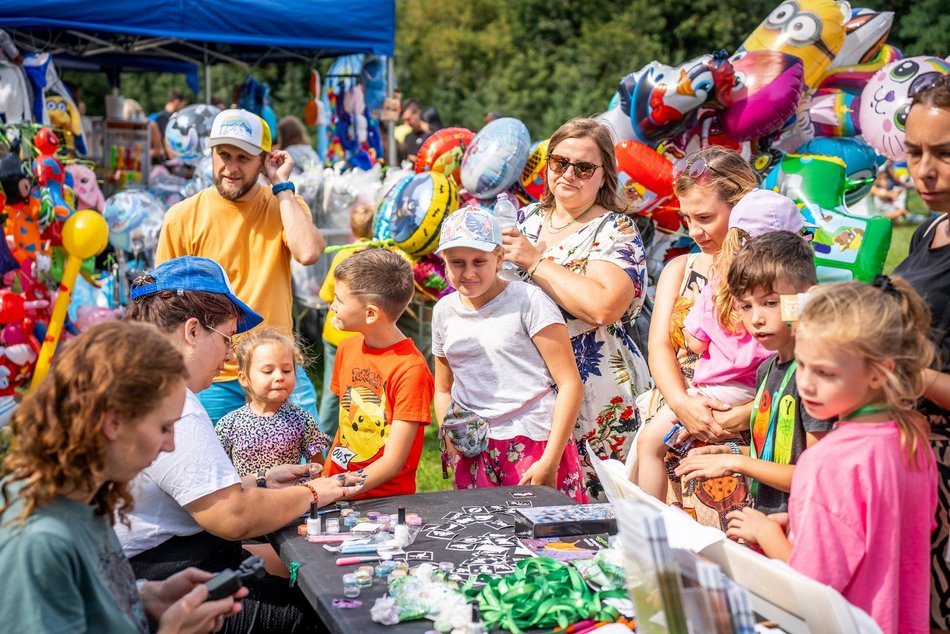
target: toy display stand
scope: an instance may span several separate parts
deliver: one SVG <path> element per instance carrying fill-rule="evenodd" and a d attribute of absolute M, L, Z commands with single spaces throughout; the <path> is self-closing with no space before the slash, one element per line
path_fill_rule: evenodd
<path fill-rule="evenodd" d="M 94 157 L 99 167 L 98 172 L 103 182 L 103 193 L 107 197 L 130 186 L 139 186 L 144 188 L 148 187 L 148 176 L 151 170 L 149 121 L 145 120 L 132 121 L 113 118 L 107 118 L 101 121 L 94 122 L 94 137 L 101 140 L 101 145 L 97 145 L 96 150 L 100 153 Z"/>

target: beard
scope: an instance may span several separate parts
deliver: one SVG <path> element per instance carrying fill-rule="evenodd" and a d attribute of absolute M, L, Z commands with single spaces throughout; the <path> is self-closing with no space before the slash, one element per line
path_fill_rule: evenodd
<path fill-rule="evenodd" d="M 254 186 L 257 182 L 261 172 L 260 170 L 250 179 L 243 181 L 240 187 L 235 190 L 228 190 L 223 187 L 224 180 L 222 174 L 223 170 L 215 174 L 214 179 L 214 185 L 220 195 L 227 200 L 234 202 L 243 198 Z"/>

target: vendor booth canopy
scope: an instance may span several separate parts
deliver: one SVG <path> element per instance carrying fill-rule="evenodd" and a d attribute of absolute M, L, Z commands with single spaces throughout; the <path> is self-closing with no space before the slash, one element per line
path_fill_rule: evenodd
<path fill-rule="evenodd" d="M 20 48 L 89 57 L 109 53 L 127 53 L 164 57 L 198 63 L 230 62 L 243 65 L 260 61 L 311 60 L 316 56 L 332 56 L 344 53 L 368 53 L 386 56 L 394 55 L 395 23 L 395 5 L 394 0 L 205 0 L 130 0 L 123 2 L 77 2 L 73 0 L 0 0 L 0 29 L 6 30 Z"/>

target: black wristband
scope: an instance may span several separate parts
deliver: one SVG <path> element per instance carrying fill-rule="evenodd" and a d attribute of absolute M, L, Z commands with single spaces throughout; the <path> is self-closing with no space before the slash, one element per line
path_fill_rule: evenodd
<path fill-rule="evenodd" d="M 266 480 L 266 469 L 260 469 L 257 473 L 257 480 L 256 478 L 257 487 L 262 488 L 266 488 L 267 485 Z"/>

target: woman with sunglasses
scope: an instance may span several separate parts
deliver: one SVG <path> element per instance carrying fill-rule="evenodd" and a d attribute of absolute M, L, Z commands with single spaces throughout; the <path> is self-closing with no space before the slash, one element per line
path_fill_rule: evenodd
<path fill-rule="evenodd" d="M 931 310 L 932 322 L 931 338 L 937 348 L 937 362 L 928 379 L 931 384 L 919 409 L 928 416 L 931 423 L 931 440 L 938 467 L 938 494 L 937 527 L 933 534 L 932 560 L 931 627 L 950 631 L 950 508 L 950 387 L 950 326 L 950 221 L 947 214 L 950 210 L 950 75 L 935 75 L 931 84 L 916 93 L 906 118 L 905 137 L 908 168 L 921 199 L 932 212 L 944 212 L 921 225 L 912 236 L 908 257 L 896 267 L 893 274 L 902 276 L 925 298 Z"/>
<path fill-rule="evenodd" d="M 237 569 L 249 553 L 242 548 L 242 541 L 278 530 L 303 515 L 314 501 L 325 506 L 344 496 L 346 482 L 337 478 L 316 478 L 296 487 L 299 478 L 309 476 L 309 465 L 281 465 L 241 478 L 218 440 L 211 420 L 194 393 L 207 388 L 233 354 L 233 337 L 258 325 L 263 318 L 232 294 L 226 272 L 213 260 L 186 255 L 166 262 L 133 281 L 127 319 L 155 324 L 184 358 L 188 373 L 183 411 L 175 426 L 176 449 L 158 457 L 131 484 L 136 506 L 128 515 L 130 526 L 117 525 L 116 532 L 138 578 L 161 579 L 191 565 L 216 572 L 225 568 Z M 245 582 L 250 591 L 241 613 L 226 622 L 225 631 L 285 632 L 310 631 L 316 618 L 298 590 L 289 590 L 286 579 L 270 575 Z"/>
<path fill-rule="evenodd" d="M 574 433 L 591 498 L 603 498 L 602 490 L 587 456 L 587 442 L 600 457 L 624 460 L 640 421 L 634 401 L 648 386 L 650 373 L 630 333 L 646 294 L 646 270 L 643 243 L 632 218 L 626 215 L 627 199 L 620 193 L 612 138 L 607 128 L 595 119 L 577 118 L 562 125 L 550 139 L 544 190 L 540 203 L 527 207 L 519 231 L 511 227 L 504 232 L 505 259 L 515 263 L 564 310 L 578 368 L 586 391 Z"/>

